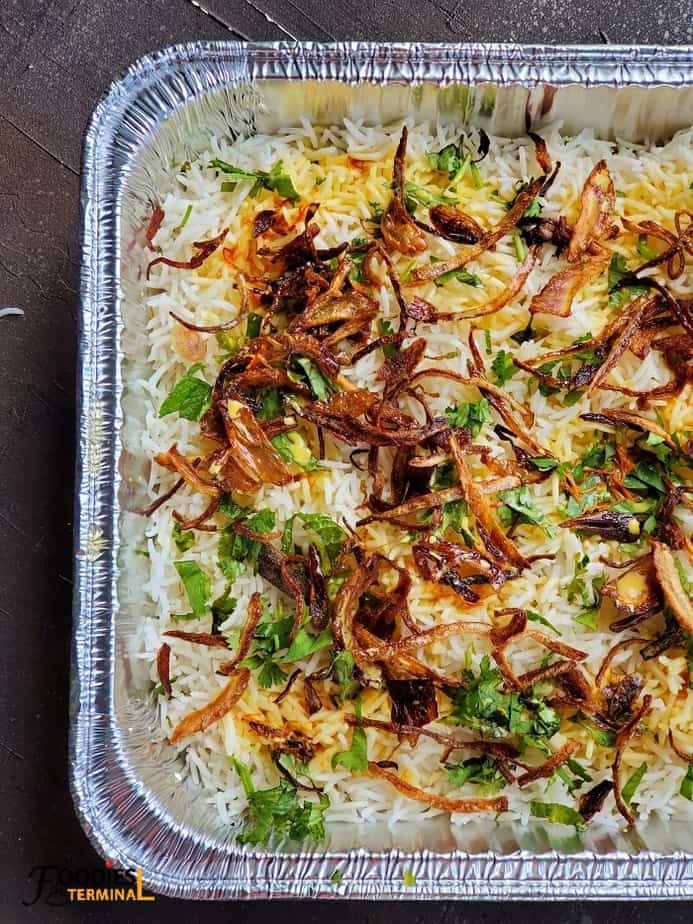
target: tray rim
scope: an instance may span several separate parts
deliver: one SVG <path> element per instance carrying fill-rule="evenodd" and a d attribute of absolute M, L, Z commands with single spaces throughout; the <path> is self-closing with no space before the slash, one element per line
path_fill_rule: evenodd
<path fill-rule="evenodd" d="M 378 63 L 384 59 L 420 66 L 439 62 L 502 68 L 500 79 L 479 72 L 470 82 L 610 86 L 693 86 L 693 46 L 563 45 L 484 43 L 243 42 L 239 41 L 181 43 L 142 56 L 115 78 L 93 109 L 83 142 L 81 193 L 81 234 L 80 333 L 77 376 L 77 440 L 69 755 L 70 790 L 80 823 L 97 852 L 129 868 L 137 865 L 99 814 L 86 770 L 103 758 L 93 753 L 92 739 L 98 730 L 116 750 L 119 736 L 114 715 L 102 707 L 111 702 L 113 661 L 110 646 L 115 618 L 112 574 L 116 549 L 107 537 L 116 537 L 118 506 L 113 500 L 115 451 L 110 454 L 107 471 L 94 479 L 89 463 L 94 408 L 103 409 L 105 398 L 98 390 L 99 363 L 117 365 L 114 359 L 104 355 L 102 324 L 117 326 L 118 275 L 102 288 L 104 264 L 119 257 L 118 221 L 109 223 L 105 232 L 99 218 L 104 179 L 99 159 L 101 146 L 113 142 L 128 106 L 156 76 L 162 64 L 176 60 L 177 66 L 219 59 L 262 68 L 282 59 L 283 74 L 262 74 L 263 79 L 334 79 L 349 84 L 376 80 Z M 535 855 L 519 851 L 500 856 L 489 850 L 478 854 L 356 850 L 348 853 L 282 854 L 290 866 L 316 857 L 331 858 L 330 868 L 318 877 L 277 876 L 271 872 L 273 853 L 237 851 L 254 873 L 247 879 L 198 879 L 192 891 L 178 878 L 150 866 L 143 871 L 145 884 L 160 894 L 193 898 L 313 897 L 403 899 L 475 898 L 480 899 L 682 899 L 693 896 L 692 853 L 598 854 L 587 852 L 562 857 L 555 851 Z M 426 859 L 453 857 L 470 863 L 477 876 L 419 879 L 414 889 L 406 888 L 393 872 Z M 93 644 L 96 612 L 91 594 L 104 578 L 111 584 L 104 636 L 110 671 L 99 670 Z M 360 874 L 338 884 L 330 883 L 329 872 L 351 857 L 361 870 L 386 856 L 392 861 L 379 876 Z M 106 448 L 116 450 L 119 440 L 120 388 L 116 386 L 108 411 Z M 360 72 L 317 74 L 316 67 L 338 68 L 346 63 L 362 65 Z M 130 786 L 132 773 L 118 761 L 108 768 Z M 171 100 L 165 118 L 190 100 Z M 585 73 L 558 74 L 557 67 L 585 68 Z M 570 860 L 572 876 L 560 871 Z M 515 872 L 499 875 L 499 866 Z M 117 370 L 111 383 L 121 384 Z M 666 70 L 667 79 L 652 77 Z"/>

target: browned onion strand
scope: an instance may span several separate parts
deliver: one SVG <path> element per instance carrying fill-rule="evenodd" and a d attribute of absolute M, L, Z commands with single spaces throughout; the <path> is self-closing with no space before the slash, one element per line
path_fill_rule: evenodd
<path fill-rule="evenodd" d="M 458 799 L 427 792 L 409 783 L 399 776 L 370 760 L 367 767 L 370 773 L 385 780 L 401 793 L 414 800 L 450 813 L 471 813 L 488 811 L 497 813 L 508 811 L 508 801 L 506 797 L 500 797 L 485 799 L 478 798 Z"/>
<path fill-rule="evenodd" d="M 263 610 L 261 596 L 257 591 L 253 595 L 248 606 L 248 617 L 242 631 L 235 656 L 229 661 L 225 662 L 218 667 L 218 673 L 223 674 L 230 674 L 235 670 L 237 665 L 246 657 L 250 649 L 257 626 L 262 616 Z"/>
<path fill-rule="evenodd" d="M 156 658 L 157 672 L 161 686 L 167 698 L 171 697 L 172 690 L 170 676 L 170 660 L 171 648 L 167 643 L 163 643 L 158 649 Z"/>
<path fill-rule="evenodd" d="M 169 738 L 170 743 L 174 743 L 181 739 L 205 730 L 229 712 L 244 693 L 250 680 L 250 671 L 244 667 L 232 673 L 220 693 L 204 706 L 188 714 L 177 724 Z"/>

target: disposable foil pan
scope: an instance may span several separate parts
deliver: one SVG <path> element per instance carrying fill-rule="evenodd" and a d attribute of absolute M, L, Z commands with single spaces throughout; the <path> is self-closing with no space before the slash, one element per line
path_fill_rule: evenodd
<path fill-rule="evenodd" d="M 132 643 L 139 620 L 151 605 L 142 595 L 144 561 L 133 554 L 130 540 L 142 526 L 135 516 L 138 486 L 149 460 L 140 457 L 136 436 L 145 412 L 127 387 L 131 377 L 143 372 L 144 319 L 138 306 L 147 256 L 141 244 L 143 220 L 171 182 L 171 166 L 200 152 L 210 131 L 234 135 L 273 130 L 306 114 L 317 124 L 350 116 L 385 125 L 410 113 L 418 120 L 444 118 L 481 125 L 488 131 L 510 136 L 559 118 L 566 134 L 591 126 L 601 137 L 664 140 L 693 122 L 693 58 L 690 47 L 572 47 L 477 45 L 267 44 L 201 43 L 174 47 L 141 59 L 113 84 L 92 115 L 84 146 L 80 364 L 70 756 L 72 789 L 79 818 L 97 850 L 121 868 L 142 868 L 145 885 L 157 892 L 192 898 L 271 897 L 438 898 L 680 898 L 693 895 L 693 845 L 690 829 L 654 821 L 630 834 L 594 827 L 578 842 L 539 822 L 528 827 L 485 819 L 455 828 L 442 819 L 416 826 L 334 825 L 324 849 L 263 852 L 237 847 L 194 785 L 175 785 L 176 758 L 157 735 L 146 667 Z"/>

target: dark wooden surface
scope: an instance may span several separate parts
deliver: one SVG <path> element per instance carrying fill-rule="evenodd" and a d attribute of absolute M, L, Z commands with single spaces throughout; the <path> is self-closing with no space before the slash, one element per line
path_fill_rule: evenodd
<path fill-rule="evenodd" d="M 159 921 L 227 920 L 240 912 L 246 920 L 301 921 L 311 924 L 332 915 L 342 924 L 361 922 L 498 922 L 510 920 L 575 924 L 692 921 L 690 908 L 679 904 L 527 906 L 468 904 L 357 904 L 241 903 L 241 907 L 197 906 L 160 898 L 154 905 L 75 905 L 65 908 L 21 905 L 32 894 L 26 878 L 35 865 L 88 868 L 99 862 L 76 821 L 67 787 L 66 755 L 71 589 L 71 544 L 74 440 L 74 373 L 78 316 L 80 146 L 85 123 L 95 103 L 114 75 L 143 53 L 180 41 L 203 39 L 306 39 L 595 42 L 685 42 L 693 39 L 690 0 L 651 3 L 646 0 L 535 0 L 531 4 L 517 0 L 368 0 L 202 0 L 202 5 L 184 0 L 0 0 L 0 306 L 24 307 L 26 317 L 0 319 L 0 858 L 0 921 L 140 921 L 144 916 Z"/>

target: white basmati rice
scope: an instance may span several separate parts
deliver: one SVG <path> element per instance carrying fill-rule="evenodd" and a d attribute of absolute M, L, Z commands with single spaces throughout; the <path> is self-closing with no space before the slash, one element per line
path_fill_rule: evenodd
<path fill-rule="evenodd" d="M 239 183 L 232 192 L 220 192 L 220 176 L 206 166 L 215 156 L 247 170 L 269 170 L 280 159 L 305 202 L 320 202 L 318 247 L 328 247 L 362 236 L 373 204 L 387 205 L 393 157 L 401 126 L 386 130 L 348 121 L 328 129 L 313 128 L 306 119 L 300 127 L 272 137 L 258 136 L 233 142 L 211 137 L 208 150 L 178 174 L 162 204 L 166 216 L 154 242 L 169 259 L 188 260 L 194 242 L 209 239 L 228 226 L 226 246 L 233 251 L 256 211 L 276 204 L 271 192 L 249 201 L 250 182 Z M 438 813 L 405 798 L 384 781 L 331 766 L 332 755 L 349 747 L 351 732 L 341 710 L 326 709 L 307 717 L 298 695 L 288 695 L 279 707 L 254 678 L 245 696 L 223 720 L 180 744 L 188 777 L 205 789 L 224 823 L 236 822 L 247 801 L 227 755 L 242 756 L 258 789 L 277 784 L 277 775 L 262 742 L 250 732 L 244 718 L 259 715 L 270 725 L 289 724 L 309 735 L 319 750 L 311 765 L 312 778 L 331 798 L 327 820 L 371 822 L 384 817 L 392 824 Z M 180 355 L 180 331 L 169 312 L 200 324 L 216 324 L 236 317 L 241 307 L 234 272 L 218 250 L 198 271 L 155 266 L 146 296 L 149 375 L 130 384 L 149 404 L 144 430 L 129 436 L 150 457 L 176 443 L 183 454 L 196 455 L 198 425 L 171 415 L 159 418 L 160 404 L 191 362 Z M 538 560 L 489 600 L 464 610 L 452 596 L 415 580 L 410 599 L 412 615 L 422 628 L 466 618 L 487 619 L 497 606 L 521 606 L 545 615 L 561 633 L 561 641 L 590 652 L 584 667 L 593 675 L 615 640 L 602 618 L 596 632 L 574 621 L 582 606 L 567 596 L 577 557 L 587 555 L 586 579 L 603 573 L 600 556 L 614 556 L 612 544 L 593 538 L 582 541 L 572 531 L 559 529 L 548 538 L 540 528 L 522 525 L 515 536 L 523 553 L 551 553 L 553 560 Z M 575 219 L 581 188 L 595 161 L 605 157 L 618 191 L 617 212 L 636 221 L 650 219 L 672 228 L 675 210 L 691 206 L 692 132 L 682 132 L 662 147 L 607 143 L 586 132 L 565 140 L 555 126 L 545 134 L 550 154 L 563 165 L 544 201 L 544 215 Z M 685 770 L 665 741 L 669 724 L 676 726 L 682 745 L 692 750 L 693 695 L 680 693 L 685 657 L 673 651 L 644 664 L 630 648 L 617 663 L 621 669 L 643 674 L 654 704 L 644 732 L 627 746 L 620 776 L 625 780 L 645 760 L 648 769 L 636 795 L 641 820 L 653 812 L 693 819 L 693 806 L 677 793 Z M 517 345 L 508 339 L 527 324 L 527 304 L 559 267 L 553 246 L 546 246 L 521 294 L 500 312 L 476 322 L 489 336 L 493 355 L 504 346 L 527 361 L 589 332 L 599 333 L 608 319 L 605 278 L 589 284 L 576 296 L 569 318 L 539 317 L 537 326 L 548 332 L 546 338 Z M 295 511 L 327 512 L 339 522 L 354 524 L 363 501 L 367 476 L 348 464 L 348 450 L 328 438 L 325 469 L 283 488 L 266 486 L 253 501 L 255 507 L 273 509 L 280 527 Z M 143 549 L 149 557 L 149 576 L 144 588 L 156 610 L 144 620 L 139 642 L 156 684 L 155 656 L 165 630 L 181 626 L 171 617 L 190 608 L 173 562 L 180 557 L 172 540 L 170 503 L 143 522 Z M 571 408 L 527 388 L 527 376 L 516 376 L 507 383 L 507 392 L 528 404 L 536 418 L 534 437 L 563 460 L 575 461 L 594 438 L 595 425 L 581 420 L 580 414 L 605 405 L 636 410 L 636 400 L 613 392 L 581 397 Z M 480 190 L 466 176 L 457 191 L 461 207 L 486 227 L 501 220 L 505 210 L 499 199 L 512 199 L 517 183 L 539 173 L 529 139 L 492 139 Z M 214 671 L 228 653 L 170 638 L 173 697 L 158 699 L 164 735 L 186 714 L 210 701 L 225 681 Z M 478 289 L 456 281 L 438 288 L 429 282 L 415 291 L 443 312 L 481 304 L 502 290 L 518 264 L 508 236 L 467 267 L 484 281 Z M 421 737 L 415 749 L 387 734 L 367 729 L 369 759 L 398 761 L 400 775 L 426 790 L 454 795 L 475 795 L 473 785 L 455 791 L 440 763 L 440 745 Z M 410 125 L 407 178 L 423 185 L 440 187 L 424 156 L 457 139 L 455 127 Z M 465 369 L 469 322 L 443 322 L 425 327 L 427 364 Z M 577 756 L 596 782 L 609 778 L 613 751 L 598 747 L 584 727 L 566 721 L 551 743 L 555 749 L 571 737 L 581 742 Z M 627 353 L 613 372 L 613 381 L 644 390 L 669 378 L 660 354 L 651 352 L 643 362 Z M 576 804 L 562 782 L 540 780 L 524 788 L 506 787 L 512 815 L 525 822 L 532 799 Z M 449 676 L 460 675 L 471 637 L 453 637 L 430 646 L 420 657 Z M 232 586 L 239 605 L 221 628 L 230 632 L 244 625 L 249 598 L 258 590 L 274 605 L 279 594 L 247 569 Z M 375 522 L 360 532 L 366 545 L 408 565 L 412 558 L 405 534 Z M 184 557 L 197 562 L 212 578 L 212 599 L 223 592 L 226 584 L 216 564 L 218 535 L 200 532 Z M 693 428 L 689 386 L 676 400 L 654 402 L 672 431 Z M 478 400 L 475 390 L 437 379 L 431 405 L 437 413 L 462 400 Z M 534 504 L 550 518 L 563 502 L 557 475 L 531 487 Z M 343 373 L 353 382 L 377 390 L 374 375 L 383 357 L 374 352 Z M 204 365 L 201 375 L 213 382 L 218 367 L 215 337 L 193 338 Z M 388 719 L 389 701 L 385 691 L 367 690 L 363 696 L 363 715 Z M 175 477 L 153 464 L 147 487 L 152 498 L 171 487 Z M 537 666 L 537 647 L 514 646 L 513 664 L 518 673 Z M 201 500 L 186 489 L 176 496 L 175 507 L 187 516 L 201 511 Z M 399 312 L 389 287 L 377 293 L 383 317 L 394 318 Z M 621 236 L 607 245 L 633 263 L 633 237 Z M 693 296 L 691 273 L 667 284 L 676 296 Z M 441 258 L 456 252 L 456 245 L 436 239 L 429 252 Z M 481 437 L 500 455 L 506 451 L 489 428 Z M 483 639 L 474 639 L 474 666 L 488 649 Z M 205 616 L 185 629 L 210 631 L 210 618 Z M 312 670 L 324 662 L 324 654 L 315 654 L 305 666 Z M 680 518 L 689 532 L 693 517 L 688 511 Z M 396 260 L 400 273 L 410 261 Z"/>

